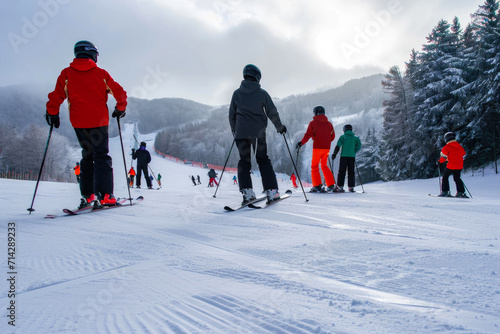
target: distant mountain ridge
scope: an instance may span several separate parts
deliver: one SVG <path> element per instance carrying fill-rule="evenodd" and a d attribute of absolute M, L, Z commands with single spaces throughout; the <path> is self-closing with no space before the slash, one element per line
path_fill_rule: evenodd
<path fill-rule="evenodd" d="M 362 110 L 381 107 L 383 101 L 385 97 L 380 84 L 384 76 L 380 73 L 363 78 L 353 79 L 338 87 L 320 92 L 309 93 L 288 96 L 282 99 L 274 99 L 279 111 L 290 113 L 299 113 L 304 110 L 310 109 L 319 104 L 324 106 L 328 113 L 337 116 L 344 116 L 354 114 Z M 140 133 L 151 133 L 167 127 L 176 127 L 182 124 L 208 119 L 213 111 L 219 108 L 189 100 L 178 98 L 162 98 L 150 100 L 129 97 L 125 122 L 137 123 Z M 0 87 L 0 124 L 6 124 L 20 129 L 24 129 L 31 124 L 42 126 L 46 124 L 44 117 L 48 93 L 54 89 L 52 85 L 28 85 L 21 85 Z M 66 102 L 61 107 L 61 128 L 57 130 L 62 134 L 71 138 L 73 134 L 73 129 L 65 124 L 69 121 Z M 114 106 L 114 100 L 110 96 L 109 106 L 111 111 Z M 111 129 L 112 135 L 116 135 L 115 131 Z"/>

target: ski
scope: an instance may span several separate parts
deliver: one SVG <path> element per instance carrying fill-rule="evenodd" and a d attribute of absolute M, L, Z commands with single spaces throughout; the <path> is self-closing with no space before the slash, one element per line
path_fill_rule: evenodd
<path fill-rule="evenodd" d="M 355 191 L 353 192 L 349 191 L 345 191 L 343 192 L 330 192 L 328 193 L 339 194 L 358 193 L 363 194 L 361 193 L 365 193 L 367 192 L 359 191 Z"/>
<path fill-rule="evenodd" d="M 86 207 L 82 209 L 73 210 L 67 209 L 63 209 L 63 212 L 67 214 L 68 215 L 76 215 L 90 212 L 112 207 L 119 206 L 123 205 L 129 199 L 122 198 L 118 198 L 117 200 L 117 204 L 112 206 L 105 206 L 101 208 L 97 209 L 92 206 Z"/>
<path fill-rule="evenodd" d="M 347 191 L 342 192 L 338 191 L 327 191 L 313 192 L 309 191 L 309 193 L 314 194 L 337 194 L 354 193 L 365 193 L 367 192 L 359 191 L 353 191 L 355 192 Z"/>
<path fill-rule="evenodd" d="M 431 197 L 449 198 L 462 199 L 470 199 L 470 197 L 464 197 L 448 196 L 441 196 L 428 193 L 430 194 L 427 194 Z"/>
<path fill-rule="evenodd" d="M 248 205 L 250 208 L 259 209 L 263 209 L 275 204 L 281 201 L 290 197 L 291 197 L 292 193 L 292 191 L 291 190 L 287 190 L 285 193 L 285 195 L 280 196 L 280 198 L 271 202 L 265 202 L 267 203 L 263 206 L 259 206 L 253 205 L 256 203 L 250 203 L 252 204 Z"/>
<path fill-rule="evenodd" d="M 234 208 L 227 206 L 224 207 L 224 210 L 232 212 L 232 211 L 236 211 L 249 206 L 267 199 L 266 195 L 261 197 L 259 197 L 252 201 L 250 201 L 238 207 Z"/>
<path fill-rule="evenodd" d="M 44 217 L 46 219 L 52 219 L 60 217 L 68 216 L 72 216 L 90 213 L 110 209 L 117 208 L 121 207 L 134 205 L 139 203 L 143 201 L 143 196 L 140 196 L 132 201 L 132 204 L 128 203 L 129 199 L 123 198 L 117 199 L 117 205 L 109 206 L 104 206 L 101 208 L 95 208 L 91 206 L 81 209 L 72 210 L 68 209 L 63 209 L 63 214 L 53 215 L 49 214 Z"/>

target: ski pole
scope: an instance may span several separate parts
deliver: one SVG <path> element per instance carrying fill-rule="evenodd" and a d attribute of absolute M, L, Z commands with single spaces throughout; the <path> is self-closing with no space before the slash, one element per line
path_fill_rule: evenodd
<path fill-rule="evenodd" d="M 153 176 L 159 187 L 160 187 L 160 184 L 153 171 L 149 164 L 148 163 L 148 167 Z M 136 142 L 140 145 L 140 144 L 134 134 L 133 136 Z"/>
<path fill-rule="evenodd" d="M 216 190 L 213 196 L 215 198 L 216 198 L 216 194 L 221 183 L 222 177 L 223 175 L 227 164 L 231 153 L 235 143 L 235 139 L 233 139 L 233 141 L 229 151 L 224 165 L 223 168 L 221 175 L 219 179 L 219 184 L 218 182 Z"/>
<path fill-rule="evenodd" d="M 116 117 L 118 128 L 121 146 L 122 153 L 123 159 L 124 168 L 125 178 L 127 182 L 127 186 L 130 204 L 131 206 L 132 204 L 132 199 L 130 191 L 130 185 L 128 181 L 127 168 L 126 164 L 126 160 L 124 150 L 124 148 L 122 136 L 120 122 L 120 117 Z"/>
<path fill-rule="evenodd" d="M 332 175 L 334 179 L 335 185 L 336 183 L 334 172 L 334 160 L 332 157 L 331 162 L 331 169 Z"/>
<path fill-rule="evenodd" d="M 437 164 L 438 166 L 437 165 L 438 174 L 439 190 L 440 194 L 442 191 L 442 186 L 441 175 L 439 162 L 439 160 Z"/>
<path fill-rule="evenodd" d="M 462 182 L 464 186 L 464 187 L 469 194 L 470 196 L 470 198 L 474 198 L 473 197 L 468 188 L 465 184 L 465 182 L 463 182 L 463 181 L 460 177 L 460 179 Z"/>
<path fill-rule="evenodd" d="M 283 137 L 285 141 L 286 146 L 293 165 L 295 171 L 303 192 L 303 193 L 307 203 L 308 201 L 308 200 L 300 178 L 300 176 L 296 167 L 296 165 L 294 161 L 285 135 L 283 132 Z M 298 154 L 297 152 L 297 156 L 298 158 Z"/>
<path fill-rule="evenodd" d="M 37 191 L 45 161 L 49 145 L 53 129 L 53 123 L 50 127 L 50 128 L 46 145 L 45 150 L 42 161 L 38 177 L 31 205 L 32 206 L 28 209 L 27 209 L 29 212 L 29 214 L 34 211 L 33 206 Z"/>
<path fill-rule="evenodd" d="M 356 171 L 357 169 L 358 178 L 360 182 L 361 188 L 362 186 L 363 193 L 365 193 L 363 185 L 359 171 L 357 163 L 355 161 Z"/>

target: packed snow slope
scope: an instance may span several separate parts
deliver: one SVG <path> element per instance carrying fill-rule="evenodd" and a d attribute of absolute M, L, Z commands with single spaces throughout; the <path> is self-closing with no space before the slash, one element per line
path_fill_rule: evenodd
<path fill-rule="evenodd" d="M 1 239 L 3 277 L 0 291 L 1 333 L 364 333 L 500 333 L 500 257 L 499 198 L 500 176 L 487 169 L 484 175 L 465 175 L 464 180 L 474 199 L 436 198 L 427 195 L 438 192 L 438 179 L 401 182 L 366 184 L 364 194 L 307 194 L 307 203 L 301 191 L 295 191 L 291 198 L 263 210 L 247 208 L 236 212 L 224 212 L 224 205 L 239 205 L 241 197 L 230 173 L 224 175 L 217 196 L 213 197 L 215 189 L 207 187 L 207 170 L 172 162 L 153 155 L 152 169 L 163 176 L 161 190 L 131 189 L 133 197 L 142 195 L 146 198 L 140 205 L 51 220 L 44 219 L 44 215 L 59 213 L 64 208 L 73 208 L 80 202 L 77 184 L 41 182 L 31 216 L 26 210 L 30 205 L 35 182 L 0 179 Z M 110 143 L 115 169 L 115 195 L 127 196 L 119 141 L 115 137 Z M 8 295 L 12 287 L 9 281 L 6 243 L 9 223 L 15 223 L 15 299 Z M 8 308 L 15 301 L 15 326 L 9 325 Z M 194 187 L 188 175 L 201 175 L 203 185 Z M 132 134 L 127 130 L 124 136 L 127 153 L 133 143 Z M 254 177 L 254 187 L 259 193 L 262 188 L 259 177 Z M 280 182 L 281 191 L 290 188 L 289 182 Z M 141 136 L 140 140 L 152 143 L 153 136 Z"/>

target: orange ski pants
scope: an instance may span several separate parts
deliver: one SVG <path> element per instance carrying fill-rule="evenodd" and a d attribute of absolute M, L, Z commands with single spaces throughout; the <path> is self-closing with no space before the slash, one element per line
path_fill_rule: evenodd
<path fill-rule="evenodd" d="M 322 181 L 319 169 L 320 164 L 321 168 L 327 187 L 335 184 L 335 180 L 332 172 L 328 166 L 329 149 L 313 149 L 312 163 L 311 168 L 311 174 L 313 186 L 321 185 Z"/>

